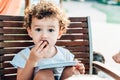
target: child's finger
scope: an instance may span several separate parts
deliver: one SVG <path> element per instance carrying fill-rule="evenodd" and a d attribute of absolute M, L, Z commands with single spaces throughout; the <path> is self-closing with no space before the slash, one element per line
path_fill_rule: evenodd
<path fill-rule="evenodd" d="M 34 49 L 37 51 L 39 48 L 39 47 L 43 42 L 44 41 L 40 41 L 35 45 Z"/>
<path fill-rule="evenodd" d="M 81 74 L 84 74 L 85 72 L 85 68 L 83 63 L 80 63 L 76 65 L 76 69 L 78 69 Z"/>
<path fill-rule="evenodd" d="M 44 49 L 42 50 L 46 51 L 48 48 L 48 43 L 43 47 Z"/>
<path fill-rule="evenodd" d="M 41 50 L 44 49 L 48 43 L 45 41 L 43 41 L 43 42 L 39 47 L 37 51 L 39 52 L 43 51 Z"/>

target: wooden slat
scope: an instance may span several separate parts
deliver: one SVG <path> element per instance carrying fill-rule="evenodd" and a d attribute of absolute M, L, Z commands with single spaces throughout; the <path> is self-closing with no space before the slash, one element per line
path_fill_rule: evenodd
<path fill-rule="evenodd" d="M 26 40 L 30 40 L 31 38 L 27 35 L 18 35 L 20 36 L 16 35 L 11 35 L 13 36 L 9 35 L 4 35 L 6 36 L 0 35 L 0 40 L 24 40 L 22 39 Z M 64 35 L 59 39 L 62 40 L 70 40 L 83 39 L 88 39 L 88 35 L 86 34 L 82 35 Z"/>
<path fill-rule="evenodd" d="M 71 22 L 86 22 L 87 21 L 87 17 L 71 17 L 69 18 Z"/>
<path fill-rule="evenodd" d="M 69 34 L 73 33 L 71 34 L 78 33 L 82 33 L 87 34 L 88 33 L 88 29 L 86 28 L 82 29 L 69 29 L 68 28 L 67 33 L 71 33 Z"/>
<path fill-rule="evenodd" d="M 27 35 L 18 35 L 20 36 L 16 35 L 12 35 L 14 36 L 9 35 L 5 35 L 5 36 L 0 35 L 0 40 L 7 40 L 11 41 L 12 40 L 24 40 L 22 39 L 26 40 L 30 40 L 31 38 Z"/>
<path fill-rule="evenodd" d="M 89 54 L 75 54 L 75 57 L 78 58 L 89 58 Z"/>
<path fill-rule="evenodd" d="M 23 21 L 24 20 L 23 16 L 12 16 L 4 15 L 0 15 L 0 22 L 1 20 L 12 21 Z"/>
<path fill-rule="evenodd" d="M 87 23 L 86 22 L 83 22 L 79 23 L 69 23 L 71 24 L 67 27 L 70 28 L 87 28 Z"/>
<path fill-rule="evenodd" d="M 74 58 L 77 59 L 80 61 L 82 62 L 80 63 L 82 63 L 86 66 L 87 66 L 91 63 L 89 63 L 90 60 L 89 59 L 79 58 Z"/>
<path fill-rule="evenodd" d="M 9 63 L 3 63 L 2 69 L 3 68 L 7 68 L 12 67 L 14 66 Z"/>
<path fill-rule="evenodd" d="M 89 51 L 89 46 L 85 46 L 81 45 L 83 46 L 76 46 L 70 47 L 66 47 L 67 49 L 73 52 L 85 51 Z"/>
<path fill-rule="evenodd" d="M 3 43 L 5 42 L 0 42 L 0 46 L 1 45 L 0 47 L 18 47 L 29 46 L 34 44 L 31 42 L 7 42 Z M 85 46 L 89 45 L 89 42 L 87 41 L 79 41 L 73 42 L 75 41 L 68 42 L 64 42 L 60 41 L 62 42 L 57 42 L 57 45 L 62 46 L 77 46 L 84 45 Z"/>
<path fill-rule="evenodd" d="M 11 54 L 16 53 L 23 49 L 24 48 L 18 49 L 20 48 L 15 48 L 13 49 L 0 49 L 0 52 L 3 52 L 1 53 L 0 54 Z"/>
<path fill-rule="evenodd" d="M 89 38 L 87 34 L 83 34 L 85 35 L 64 35 L 59 39 L 62 40 L 70 40 L 83 39 L 88 39 Z"/>
<path fill-rule="evenodd" d="M 55 45 L 62 46 L 79 46 L 84 45 L 85 46 L 89 45 L 89 42 L 87 41 L 77 41 L 75 42 L 57 42 L 57 44 Z"/>
<path fill-rule="evenodd" d="M 8 34 L 27 34 L 27 33 L 26 29 L 18 29 L 20 30 L 16 29 L 0 29 L 0 33 L 3 34 L 1 33 Z M 68 28 L 67 33 L 73 33 L 71 34 L 76 33 L 83 33 L 87 34 L 88 32 L 87 28 L 83 28 L 85 29 L 69 29 Z"/>
<path fill-rule="evenodd" d="M 76 49 L 77 48 L 73 49 L 75 48 L 71 49 L 68 48 L 73 54 L 78 55 L 76 54 L 84 55 L 88 54 L 89 50 L 89 47 L 88 50 L 80 48 L 79 50 L 78 48 Z M 0 49 L 0 52 L 3 52 L 1 53 L 0 54 L 2 55 L 5 54 L 15 54 L 19 52 L 19 51 L 23 49 L 24 48 L 18 49 L 20 48 L 16 49 L 17 48 L 13 49 Z M 83 47 L 84 47 L 84 46 L 83 45 Z M 87 47 L 87 46 L 86 45 L 86 47 Z M 82 55 L 82 57 L 83 57 L 83 56 Z"/>
<path fill-rule="evenodd" d="M 2 56 L 0 60 L 0 62 L 7 61 L 11 61 L 12 60 L 14 56 L 10 55 L 12 56 Z"/>
<path fill-rule="evenodd" d="M 34 42 L 0 42 L 1 47 L 26 47 L 34 44 L 32 43 Z"/>
<path fill-rule="evenodd" d="M 16 75 L 11 75 L 7 76 L 3 76 L 2 75 L 1 80 L 16 80 Z"/>
<path fill-rule="evenodd" d="M 15 68 L 13 69 L 4 69 L 3 72 L 5 74 L 13 74 L 17 72 L 17 69 Z"/>
<path fill-rule="evenodd" d="M 18 23 L 17 21 L 11 22 L 1 22 L 0 20 L 0 27 L 22 27 L 23 25 L 23 21 L 21 22 L 19 21 Z"/>
<path fill-rule="evenodd" d="M 3 34 L 27 34 L 27 33 L 26 29 L 0 29 L 0 33 Z"/>
<path fill-rule="evenodd" d="M 24 48 L 15 48 L 11 49 L 0 49 L 0 53 L 1 52 L 4 54 L 10 54 L 17 53 L 19 51 L 23 49 Z M 89 46 L 84 46 L 82 45 L 78 47 L 73 46 L 75 47 L 65 47 L 68 49 L 73 52 L 74 52 L 78 53 L 76 52 L 81 50 L 82 52 L 84 50 L 85 47 L 86 49 L 85 50 L 88 51 L 89 50 Z M 83 54 L 85 54 L 84 52 Z M 82 50 L 82 49 L 83 49 L 83 50 Z"/>
<path fill-rule="evenodd" d="M 0 20 L 3 20 L 12 21 L 10 20 L 15 21 L 23 21 L 24 20 L 23 16 L 12 16 L 0 15 Z M 87 21 L 87 18 L 85 17 L 70 17 L 72 18 L 68 18 L 73 22 L 83 21 L 83 22 Z"/>
<path fill-rule="evenodd" d="M 10 22 L 6 21 L 8 22 L 2 21 L 0 21 L 0 27 L 23 27 L 23 21 L 19 22 L 21 21 L 17 22 L 19 21 L 11 21 L 13 22 L 9 21 Z M 68 28 L 87 28 L 87 23 L 86 22 L 83 22 L 79 23 L 70 23 L 70 26 L 69 24 Z"/>
<path fill-rule="evenodd" d="M 1 22 L 0 20 L 0 27 L 9 27 L 13 28 L 14 27 L 23 28 L 23 22 Z M 72 23 L 67 27 L 70 28 L 87 28 L 87 23 L 85 22 L 81 23 Z"/>

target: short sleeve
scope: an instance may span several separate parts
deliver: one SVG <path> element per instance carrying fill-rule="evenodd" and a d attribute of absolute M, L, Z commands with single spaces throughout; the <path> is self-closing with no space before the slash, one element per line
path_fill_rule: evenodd
<path fill-rule="evenodd" d="M 75 56 L 68 50 L 66 48 L 66 60 L 69 61 L 73 61 Z"/>
<path fill-rule="evenodd" d="M 74 60 L 74 55 L 67 49 L 60 47 L 58 47 L 60 52 L 63 54 L 66 60 L 66 61 L 70 61 L 70 62 Z"/>
<path fill-rule="evenodd" d="M 23 50 L 19 52 L 19 53 L 15 55 L 13 59 L 10 63 L 16 68 L 21 67 L 19 68 L 24 68 L 27 60 L 29 56 L 30 51 L 29 48 L 27 48 Z"/>

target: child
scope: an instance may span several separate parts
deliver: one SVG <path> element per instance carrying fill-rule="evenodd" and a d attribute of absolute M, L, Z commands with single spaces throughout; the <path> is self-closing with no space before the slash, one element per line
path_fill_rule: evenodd
<path fill-rule="evenodd" d="M 28 35 L 32 38 L 35 45 L 33 46 L 28 47 L 21 51 L 15 56 L 11 62 L 11 64 L 15 66 L 17 69 L 17 80 L 63 80 L 73 75 L 74 74 L 83 74 L 85 71 L 84 65 L 81 63 L 76 64 L 76 66 L 68 67 L 57 68 L 51 69 L 36 70 L 35 68 L 38 63 L 42 65 L 43 64 L 58 62 L 74 61 L 74 57 L 73 54 L 68 51 L 68 50 L 61 47 L 55 46 L 57 39 L 59 39 L 66 30 L 67 27 L 69 23 L 69 21 L 67 17 L 65 15 L 60 9 L 60 8 L 56 6 L 52 3 L 41 0 L 37 5 L 32 6 L 32 8 L 27 8 L 25 11 L 25 16 L 24 25 L 26 28 L 28 32 Z M 59 77 L 56 77 L 57 76 Z"/>

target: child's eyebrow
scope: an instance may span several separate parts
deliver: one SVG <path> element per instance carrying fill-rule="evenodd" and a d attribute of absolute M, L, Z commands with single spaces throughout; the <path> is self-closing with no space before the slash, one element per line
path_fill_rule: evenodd
<path fill-rule="evenodd" d="M 48 27 L 54 28 L 56 27 L 52 25 Z"/>
<path fill-rule="evenodd" d="M 36 27 L 40 27 L 42 25 L 33 25 Z"/>

